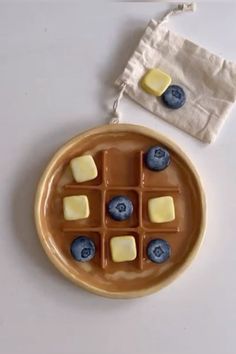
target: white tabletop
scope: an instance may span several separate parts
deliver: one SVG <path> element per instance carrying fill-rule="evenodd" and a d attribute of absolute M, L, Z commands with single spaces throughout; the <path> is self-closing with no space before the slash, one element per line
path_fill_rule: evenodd
<path fill-rule="evenodd" d="M 195 164 L 204 182 L 208 205 L 208 223 L 205 240 L 200 252 L 190 268 L 176 281 L 158 293 L 138 300 L 112 300 L 99 297 L 81 290 L 62 277 L 46 257 L 37 238 L 33 217 L 33 200 L 37 182 L 48 160 L 58 147 L 72 136 L 86 129 L 105 123 L 114 94 L 113 81 L 119 75 L 137 43 L 149 19 L 160 16 L 169 5 L 153 3 L 109 3 L 84 5 L 65 1 L 65 3 L 42 3 L 0 4 L 0 97 L 1 129 L 0 218 L 1 222 L 0 255 L 1 302 L 0 307 L 0 352 L 6 354 L 128 354 L 197 354 L 202 353 L 235 354 L 236 294 L 236 237 L 235 230 L 236 208 L 236 166 L 235 155 L 236 109 L 232 111 L 216 142 L 212 145 L 205 145 L 155 117 L 126 97 L 122 102 L 122 122 L 143 124 L 169 136 L 185 150 Z M 198 10 L 195 14 L 187 14 L 173 18 L 170 23 L 171 28 L 226 58 L 236 61 L 236 34 L 235 27 L 236 3 L 199 3 Z"/>

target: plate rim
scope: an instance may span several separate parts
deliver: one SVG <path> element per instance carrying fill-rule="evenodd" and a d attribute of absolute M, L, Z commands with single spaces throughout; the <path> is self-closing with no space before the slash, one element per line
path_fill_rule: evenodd
<path fill-rule="evenodd" d="M 99 126 L 78 134 L 62 145 L 55 153 L 49 161 L 39 181 L 36 191 L 34 206 L 34 216 L 36 228 L 42 247 L 50 260 L 54 265 L 64 276 L 75 284 L 91 292 L 104 297 L 124 299 L 142 297 L 156 292 L 168 285 L 178 278 L 191 263 L 197 254 L 203 241 L 206 228 L 207 214 L 207 210 L 206 199 L 201 179 L 192 161 L 176 143 L 169 138 L 162 134 L 149 128 L 140 125 L 120 123 L 118 124 L 108 124 Z M 108 132 L 121 132 L 123 131 L 137 133 L 156 139 L 179 154 L 188 165 L 196 180 L 200 195 L 201 210 L 202 214 L 200 228 L 196 242 L 186 257 L 183 263 L 168 276 L 157 284 L 148 288 L 134 291 L 111 292 L 89 284 L 74 276 L 59 260 L 51 250 L 46 239 L 41 225 L 42 223 L 40 216 L 41 200 L 47 178 L 54 166 L 60 156 L 65 154 L 66 150 L 70 149 L 75 144 L 91 135 Z"/>

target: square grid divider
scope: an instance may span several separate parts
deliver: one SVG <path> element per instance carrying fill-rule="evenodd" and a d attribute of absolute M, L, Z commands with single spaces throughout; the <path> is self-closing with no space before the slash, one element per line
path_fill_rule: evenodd
<path fill-rule="evenodd" d="M 64 185 L 64 196 L 66 196 L 66 191 L 75 192 L 74 196 L 79 191 L 92 190 L 101 192 L 102 200 L 101 198 L 102 207 L 101 226 L 88 226 L 84 227 L 75 225 L 74 227 L 66 226 L 66 221 L 64 220 L 62 231 L 65 233 L 77 233 L 96 232 L 100 234 L 101 260 L 101 265 L 102 269 L 106 268 L 108 256 L 106 250 L 106 243 L 107 239 L 106 235 L 108 231 L 117 231 L 126 233 L 129 232 L 138 234 L 138 252 L 137 256 L 138 260 L 138 268 L 142 271 L 144 264 L 144 235 L 149 232 L 162 233 L 162 234 L 169 233 L 177 233 L 180 231 L 179 227 L 171 227 L 167 228 L 157 227 L 151 229 L 144 225 L 143 224 L 143 193 L 152 192 L 163 193 L 180 193 L 179 186 L 149 187 L 144 185 L 143 172 L 144 174 L 143 159 L 144 151 L 137 151 L 139 154 L 139 168 L 138 172 L 139 178 L 139 184 L 135 186 L 113 186 L 112 184 L 108 184 L 107 173 L 107 156 L 110 150 L 102 150 L 102 182 L 98 185 L 89 185 L 76 183 Z M 138 225 L 135 227 L 111 227 L 106 224 L 106 195 L 108 191 L 117 191 L 118 195 L 120 191 L 126 191 L 134 190 L 138 195 Z"/>

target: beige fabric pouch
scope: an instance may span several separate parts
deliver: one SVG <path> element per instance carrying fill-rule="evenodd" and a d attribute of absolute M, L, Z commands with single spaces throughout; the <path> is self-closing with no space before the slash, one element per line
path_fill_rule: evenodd
<path fill-rule="evenodd" d="M 236 98 L 236 63 L 228 61 L 216 55 L 171 31 L 167 28 L 167 23 L 170 16 L 186 11 L 194 11 L 193 4 L 182 4 L 173 10 L 167 13 L 161 21 L 151 20 L 142 37 L 135 51 L 129 61 L 121 76 L 116 80 L 116 84 L 121 87 L 120 96 L 114 107 L 115 112 L 123 92 L 127 93 L 135 101 L 156 115 L 204 142 L 210 143 L 215 139 L 231 108 Z M 140 80 L 149 68 L 158 68 L 164 71 L 170 75 L 172 79 L 172 84 L 177 84 L 184 88 L 186 95 L 186 102 L 184 106 L 179 109 L 170 109 L 164 106 L 156 97 L 146 93 L 140 86 Z"/>

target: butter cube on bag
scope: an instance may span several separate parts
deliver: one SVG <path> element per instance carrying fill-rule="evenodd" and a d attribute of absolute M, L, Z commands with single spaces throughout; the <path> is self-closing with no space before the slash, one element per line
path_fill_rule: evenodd
<path fill-rule="evenodd" d="M 143 77 L 141 81 L 141 85 L 144 91 L 155 96 L 161 96 L 166 90 L 170 84 L 171 82 L 171 77 L 160 69 L 154 68 L 156 69 L 150 69 Z"/>

